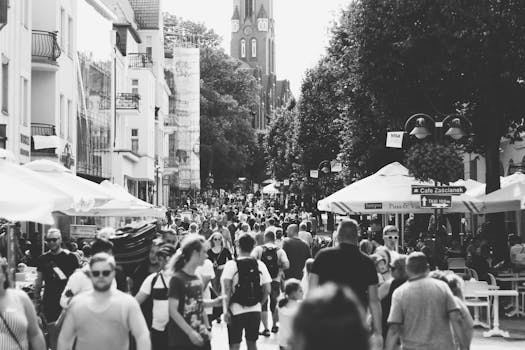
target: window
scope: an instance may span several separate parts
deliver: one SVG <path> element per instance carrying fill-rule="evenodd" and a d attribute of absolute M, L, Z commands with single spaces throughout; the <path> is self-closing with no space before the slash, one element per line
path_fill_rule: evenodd
<path fill-rule="evenodd" d="M 28 80 L 23 77 L 21 77 L 20 82 L 20 112 L 22 124 L 25 126 L 28 126 L 28 102 L 29 104 L 28 97 Z"/>
<path fill-rule="evenodd" d="M 245 39 L 241 39 L 241 57 L 244 58 L 246 57 L 246 41 Z"/>
<path fill-rule="evenodd" d="M 138 129 L 131 129 L 131 148 L 132 152 L 137 153 L 138 153 L 139 147 Z"/>
<path fill-rule="evenodd" d="M 139 89 L 138 84 L 139 86 L 139 80 L 137 79 L 132 79 L 132 94 L 137 95 L 139 94 Z"/>
<path fill-rule="evenodd" d="M 6 135 L 6 125 L 0 125 L 0 148 L 1 148 L 5 149 L 6 147 L 7 136 Z"/>
<path fill-rule="evenodd" d="M 59 31 L 60 39 L 60 47 L 64 50 L 66 50 L 66 35 L 65 24 L 65 20 L 66 14 L 65 16 L 65 11 L 62 7 L 60 10 L 60 27 Z"/>
<path fill-rule="evenodd" d="M 245 0 L 245 17 L 250 17 L 253 15 L 255 4 L 255 0 Z"/>
<path fill-rule="evenodd" d="M 73 19 L 70 17 L 68 17 L 68 34 L 67 32 L 68 38 L 68 45 L 67 49 L 69 57 L 72 58 L 73 56 L 73 41 L 74 37 L 73 30 L 74 30 L 73 23 Z"/>
<path fill-rule="evenodd" d="M 68 129 L 67 131 L 68 137 L 67 137 L 70 142 L 73 138 L 74 134 L 74 130 L 73 128 L 75 124 L 75 119 L 73 115 L 73 104 L 71 100 L 68 100 L 67 103 L 67 108 L 68 118 L 67 116 L 68 122 Z"/>
<path fill-rule="evenodd" d="M 254 37 L 251 41 L 251 55 L 253 58 L 257 57 L 257 41 Z"/>
<path fill-rule="evenodd" d="M 59 133 L 61 137 L 64 137 L 65 131 L 66 130 L 65 125 L 66 127 L 64 104 L 64 95 L 61 94 L 60 96 L 59 105 L 60 116 L 59 127 L 60 133 Z"/>
<path fill-rule="evenodd" d="M 8 103 L 9 95 L 8 91 L 9 87 L 8 83 L 9 81 L 9 64 L 7 63 L 3 63 L 2 66 L 2 112 L 6 113 L 7 115 L 9 108 L 8 109 L 9 104 Z"/>

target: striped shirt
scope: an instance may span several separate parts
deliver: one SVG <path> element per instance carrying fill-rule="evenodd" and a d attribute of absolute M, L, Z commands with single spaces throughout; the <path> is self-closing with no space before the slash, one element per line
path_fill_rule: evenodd
<path fill-rule="evenodd" d="M 19 293 L 24 293 L 20 291 L 12 289 L 7 289 L 6 294 L 4 298 L 7 298 L 7 307 L 0 313 L 5 320 L 5 322 L 0 319 L 0 350 L 21 350 L 19 346 L 5 325 L 6 322 L 21 346 L 23 350 L 29 350 L 27 335 L 28 322 L 23 304 L 22 297 Z"/>

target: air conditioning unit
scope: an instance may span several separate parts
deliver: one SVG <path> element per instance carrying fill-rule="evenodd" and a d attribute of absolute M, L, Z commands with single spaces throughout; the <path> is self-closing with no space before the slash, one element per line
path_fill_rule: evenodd
<path fill-rule="evenodd" d="M 0 30 L 7 24 L 8 14 L 9 0 L 0 0 Z"/>

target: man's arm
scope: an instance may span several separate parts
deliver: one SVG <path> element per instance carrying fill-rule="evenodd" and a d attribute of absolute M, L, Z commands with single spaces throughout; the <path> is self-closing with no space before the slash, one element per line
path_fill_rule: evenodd
<path fill-rule="evenodd" d="M 134 299 L 130 304 L 130 311 L 128 314 L 128 323 L 130 326 L 130 330 L 134 337 L 136 342 L 136 350 L 151 350 L 151 346 L 150 337 L 147 325 L 143 315 L 138 304 Z"/>
<path fill-rule="evenodd" d="M 43 281 L 43 273 L 39 271 L 38 273 L 37 271 L 37 276 L 34 284 L 35 297 L 37 312 L 40 307 L 41 299 L 41 292 Z"/>
<path fill-rule="evenodd" d="M 229 324 L 230 318 L 229 307 L 232 294 L 233 294 L 233 284 L 232 279 L 224 279 L 222 284 L 223 294 L 223 313 L 225 317 L 225 321 Z"/>
<path fill-rule="evenodd" d="M 462 322 L 463 320 L 461 314 L 459 310 L 449 311 L 449 317 L 455 334 L 458 340 L 459 344 L 459 349 L 462 350 L 466 350 L 470 349 L 470 345 L 466 335 L 463 331 Z"/>
<path fill-rule="evenodd" d="M 310 273 L 309 279 L 308 282 L 308 294 L 309 294 L 319 286 L 319 277 L 318 275 L 314 273 Z"/>
<path fill-rule="evenodd" d="M 75 337 L 75 319 L 71 308 L 67 313 L 62 326 L 58 339 L 57 350 L 70 350 L 73 348 Z"/>
<path fill-rule="evenodd" d="M 286 253 L 283 249 L 280 249 L 280 260 L 281 266 L 279 267 L 283 270 L 289 269 L 290 265 L 290 263 Z"/>
<path fill-rule="evenodd" d="M 382 336 L 382 313 L 381 306 L 378 294 L 378 290 L 377 285 L 370 285 L 368 288 L 369 306 L 372 318 L 373 332 L 378 335 Z"/>
<path fill-rule="evenodd" d="M 385 350 L 393 350 L 397 349 L 397 346 L 399 342 L 401 331 L 401 325 L 399 324 L 389 324 L 389 328 L 386 340 L 386 343 Z"/>

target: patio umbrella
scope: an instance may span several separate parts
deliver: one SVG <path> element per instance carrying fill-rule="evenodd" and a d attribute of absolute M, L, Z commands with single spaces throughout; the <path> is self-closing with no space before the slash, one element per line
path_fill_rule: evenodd
<path fill-rule="evenodd" d="M 272 184 L 266 185 L 267 186 L 263 187 L 262 192 L 263 194 L 267 194 L 271 195 L 274 194 L 278 194 L 281 192 L 275 187 L 275 183 L 270 183 Z"/>
<path fill-rule="evenodd" d="M 52 225 L 54 222 L 51 212 L 71 207 L 73 199 L 64 192 L 50 184 L 47 180 L 38 174 L 24 167 L 4 159 L 0 159 L 0 217 L 4 218 L 11 221 L 32 221 Z"/>
<path fill-rule="evenodd" d="M 424 186 L 434 186 L 433 183 L 419 181 L 409 175 L 409 170 L 396 161 L 384 167 L 374 174 L 350 185 L 318 202 L 318 209 L 322 211 L 329 211 L 344 215 L 350 213 L 358 214 L 371 213 L 429 213 L 433 208 L 421 208 L 421 195 L 412 195 L 411 187 L 415 185 Z M 443 208 L 447 212 L 466 212 L 479 213 L 484 210 L 483 202 L 479 199 L 464 195 L 452 196 L 452 204 L 450 208 Z"/>
<path fill-rule="evenodd" d="M 22 166 L 34 171 L 70 194 L 74 199 L 73 210 L 80 211 L 86 211 L 94 207 L 101 206 L 114 198 L 98 184 L 74 175 L 71 171 L 60 164 L 46 160 L 36 160 Z"/>

